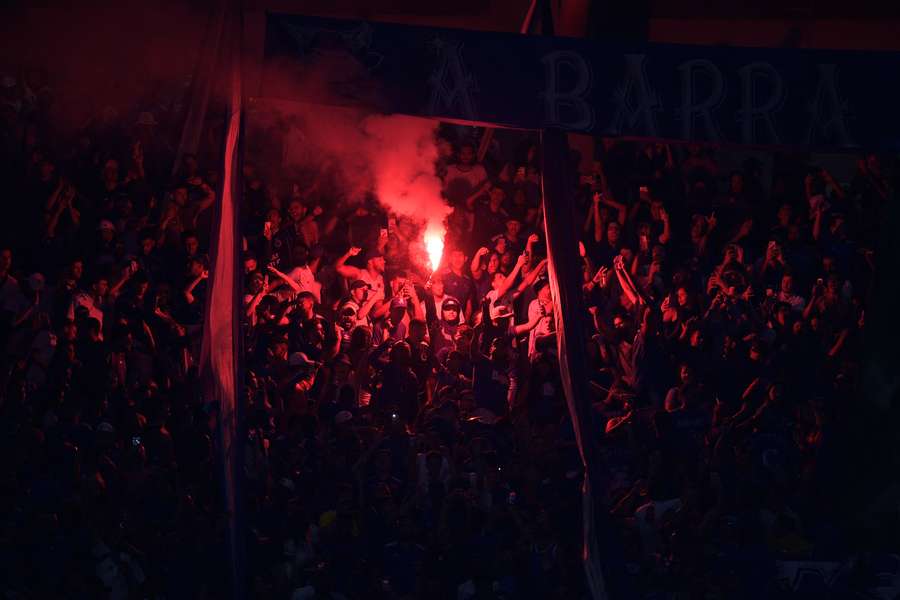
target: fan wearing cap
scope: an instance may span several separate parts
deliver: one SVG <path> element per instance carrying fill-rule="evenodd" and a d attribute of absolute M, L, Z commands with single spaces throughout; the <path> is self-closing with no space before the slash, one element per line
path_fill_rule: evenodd
<path fill-rule="evenodd" d="M 518 286 L 513 287 L 514 283 L 528 260 L 527 255 L 521 254 L 512 270 L 507 276 L 500 272 L 494 273 L 492 280 L 492 289 L 486 294 L 485 298 L 488 302 L 490 318 L 495 320 L 512 314 L 515 300 L 529 287 L 533 285 L 546 266 L 546 259 L 542 260 L 524 276 Z"/>
<path fill-rule="evenodd" d="M 457 331 L 461 327 L 460 320 L 461 305 L 457 299 L 451 296 L 443 296 L 439 313 L 433 298 L 429 296 L 425 301 L 426 313 L 426 319 L 432 347 L 436 353 L 445 348 L 453 348 Z"/>
<path fill-rule="evenodd" d="M 385 260 L 381 251 L 377 249 L 371 250 L 366 254 L 366 265 L 364 269 L 345 264 L 347 260 L 358 255 L 362 252 L 361 248 L 354 246 L 349 248 L 347 252 L 340 257 L 335 264 L 335 271 L 341 276 L 350 281 L 361 280 L 369 286 L 369 293 L 380 297 L 375 304 L 372 313 L 373 318 L 379 318 L 385 316 L 390 309 L 390 303 L 384 301 L 385 295 L 385 284 L 384 280 Z"/>
<path fill-rule="evenodd" d="M 370 315 L 372 307 L 381 299 L 376 295 L 371 293 L 368 284 L 362 280 L 358 279 L 352 282 L 349 287 L 349 296 L 342 301 L 338 312 L 338 322 L 344 333 L 345 337 L 349 337 L 350 332 L 357 326 L 372 326 Z"/>
<path fill-rule="evenodd" d="M 440 315 L 442 312 L 443 303 L 453 297 L 445 294 L 445 287 L 442 273 L 435 273 L 426 285 L 426 292 L 430 292 L 435 306 L 436 314 Z M 423 314 L 427 314 L 427 302 L 430 301 L 426 298 L 421 304 Z M 461 313 L 458 317 L 458 322 L 462 323 L 465 321 Z M 453 298 L 454 302 L 457 299 Z"/>
<path fill-rule="evenodd" d="M 471 278 L 465 272 L 466 266 L 466 256 L 461 249 L 453 249 L 449 255 L 449 270 L 443 274 L 443 281 L 445 292 L 458 300 L 462 313 L 463 319 L 468 320 L 471 316 L 475 300 L 475 285 Z"/>

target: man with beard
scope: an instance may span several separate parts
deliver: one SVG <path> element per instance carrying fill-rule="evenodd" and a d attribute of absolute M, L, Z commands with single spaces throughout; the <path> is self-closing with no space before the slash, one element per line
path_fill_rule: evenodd
<path fill-rule="evenodd" d="M 377 249 L 371 250 L 366 254 L 366 268 L 359 268 L 345 263 L 352 257 L 358 256 L 362 251 L 361 247 L 351 246 L 347 252 L 338 259 L 335 265 L 335 271 L 341 276 L 350 281 L 360 280 L 369 285 L 369 294 L 381 295 L 382 299 L 376 302 L 372 316 L 378 318 L 385 316 L 390 309 L 390 303 L 384 301 L 385 285 L 384 278 L 385 260 L 381 251 Z"/>

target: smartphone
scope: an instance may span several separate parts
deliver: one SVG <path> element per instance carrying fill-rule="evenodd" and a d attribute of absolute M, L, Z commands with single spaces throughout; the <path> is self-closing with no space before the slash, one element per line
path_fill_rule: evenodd
<path fill-rule="evenodd" d="M 272 229 L 272 222 L 270 221 L 265 221 L 264 226 L 264 235 L 268 236 L 271 235 Z"/>
<path fill-rule="evenodd" d="M 133 447 L 137 447 L 141 445 L 142 441 L 140 436 L 133 436 L 132 439 L 132 445 Z"/>

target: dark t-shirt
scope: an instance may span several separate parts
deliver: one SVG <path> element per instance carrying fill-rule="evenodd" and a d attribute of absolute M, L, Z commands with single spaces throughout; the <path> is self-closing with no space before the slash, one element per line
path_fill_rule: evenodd
<path fill-rule="evenodd" d="M 488 359 L 483 359 L 475 363 L 474 374 L 474 399 L 476 407 L 488 409 L 496 415 L 501 416 L 506 414 L 508 406 L 508 397 L 511 386 L 514 382 L 514 373 L 510 370 L 500 370 Z"/>
<path fill-rule="evenodd" d="M 443 278 L 445 294 L 453 297 L 457 299 L 464 310 L 468 301 L 472 301 L 474 306 L 476 293 L 474 284 L 469 277 L 462 275 L 457 275 L 452 272 L 448 272 Z"/>

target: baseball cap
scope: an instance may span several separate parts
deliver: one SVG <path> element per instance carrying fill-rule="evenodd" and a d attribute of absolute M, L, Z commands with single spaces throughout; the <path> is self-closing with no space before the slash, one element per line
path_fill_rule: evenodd
<path fill-rule="evenodd" d="M 317 362 L 310 360 L 306 354 L 302 352 L 293 352 L 289 357 L 288 362 L 290 366 L 295 367 L 310 367 L 317 366 Z"/>
<path fill-rule="evenodd" d="M 458 301 L 453 297 L 449 297 L 442 303 L 441 310 L 444 311 L 454 309 L 458 311 L 460 310 L 460 305 Z"/>
<path fill-rule="evenodd" d="M 340 425 L 348 422 L 353 419 L 353 415 L 350 411 L 342 410 L 335 415 L 334 420 L 335 425 Z"/>
<path fill-rule="evenodd" d="M 364 281 L 360 279 L 355 279 L 350 285 L 350 291 L 355 290 L 361 288 L 370 288 L 369 284 Z"/>
<path fill-rule="evenodd" d="M 394 296 L 391 300 L 390 306 L 393 310 L 393 308 L 406 308 L 408 304 L 406 299 L 402 296 Z"/>
<path fill-rule="evenodd" d="M 533 285 L 533 289 L 536 294 L 538 292 L 549 284 L 549 280 L 545 277 L 539 277 Z"/>

